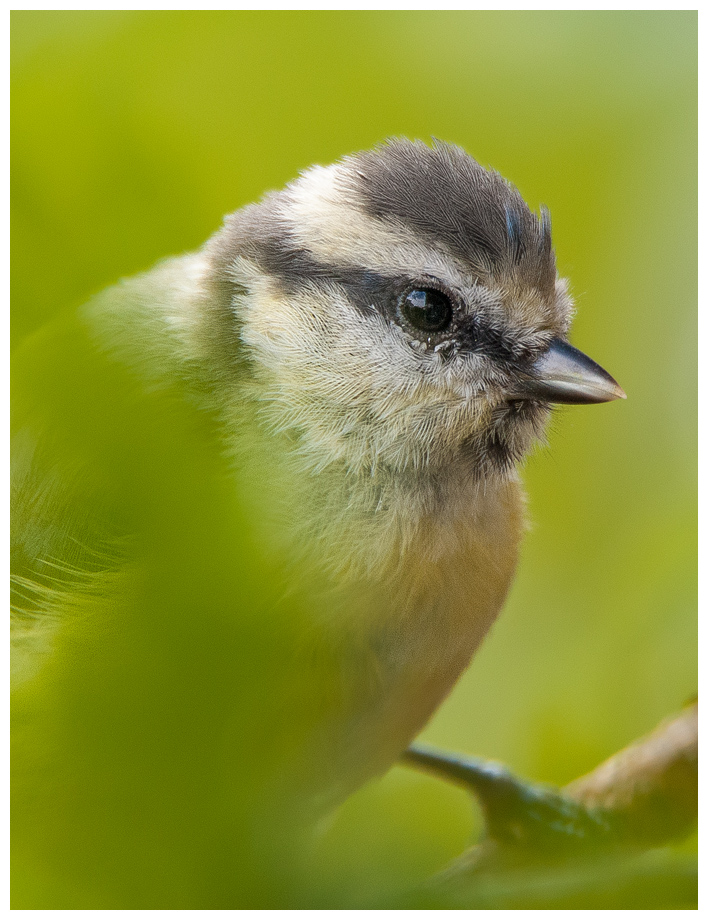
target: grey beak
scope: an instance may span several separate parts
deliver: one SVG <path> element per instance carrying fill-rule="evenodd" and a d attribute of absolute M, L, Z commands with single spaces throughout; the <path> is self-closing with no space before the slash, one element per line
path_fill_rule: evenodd
<path fill-rule="evenodd" d="M 514 396 L 524 398 L 536 398 L 554 403 L 577 404 L 586 404 L 607 402 L 619 398 L 626 398 L 625 392 L 605 370 L 586 355 L 562 339 L 554 338 L 547 350 L 532 365 L 530 376 L 522 381 Z"/>

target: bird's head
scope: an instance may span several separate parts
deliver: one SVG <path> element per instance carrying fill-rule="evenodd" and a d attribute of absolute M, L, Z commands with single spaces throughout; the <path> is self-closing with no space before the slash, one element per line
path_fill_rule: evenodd
<path fill-rule="evenodd" d="M 300 455 L 317 470 L 338 461 L 354 472 L 382 469 L 397 471 L 437 468 L 461 459 L 479 476 L 505 475 L 541 434 L 552 403 L 606 402 L 624 394 L 609 374 L 566 342 L 573 307 L 565 282 L 557 277 L 548 212 L 532 213 L 515 187 L 455 146 L 397 140 L 375 150 L 348 157 L 331 166 L 311 168 L 283 191 L 233 215 L 210 245 L 211 264 L 223 296 L 222 305 L 236 320 L 244 358 L 252 369 L 269 425 L 297 436 Z"/>

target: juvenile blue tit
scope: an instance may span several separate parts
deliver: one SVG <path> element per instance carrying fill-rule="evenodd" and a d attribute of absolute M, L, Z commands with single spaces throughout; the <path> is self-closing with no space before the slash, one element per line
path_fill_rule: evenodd
<path fill-rule="evenodd" d="M 369 779 L 388 769 L 431 717 L 465 669 L 503 605 L 513 577 L 524 524 L 524 497 L 517 467 L 542 433 L 555 403 L 601 403 L 625 396 L 613 377 L 567 341 L 573 306 L 566 282 L 557 276 L 549 215 L 532 213 L 514 186 L 455 146 L 397 140 L 326 167 L 311 167 L 283 190 L 231 215 L 201 250 L 169 260 L 100 294 L 75 314 L 63 339 L 48 331 L 35 348 L 67 351 L 62 373 L 37 384 L 49 403 L 73 389 L 84 406 L 107 397 L 74 353 L 77 338 L 117 376 L 138 382 L 119 424 L 144 431 L 141 399 L 178 398 L 194 410 L 199 436 L 222 464 L 259 540 L 284 580 L 305 603 L 306 619 L 297 626 L 293 648 L 278 651 L 281 682 L 275 691 L 264 685 L 257 697 L 282 694 L 270 726 L 275 778 L 290 776 L 303 810 L 321 815 Z M 96 599 L 151 540 L 130 509 L 102 491 L 105 480 L 97 471 L 112 436 L 104 409 L 74 433 L 70 398 L 60 424 L 35 405 L 23 406 L 16 422 L 14 466 L 16 630 L 22 674 L 36 673 L 79 597 Z M 129 466 L 118 490 L 131 495 L 131 476 L 142 476 L 148 461 Z M 82 448 L 66 462 L 66 445 L 81 434 Z M 277 745 L 292 718 L 297 737 Z M 231 701 L 243 716 L 251 696 Z M 257 614 L 265 623 L 278 612 L 268 607 Z M 140 432 L 126 458 L 140 454 Z M 35 356 L 31 373 L 48 376 Z M 245 616 L 235 598 L 232 617 Z"/>

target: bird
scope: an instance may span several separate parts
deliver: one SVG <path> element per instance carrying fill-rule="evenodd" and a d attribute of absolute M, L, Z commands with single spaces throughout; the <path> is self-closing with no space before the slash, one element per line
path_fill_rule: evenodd
<path fill-rule="evenodd" d="M 256 697 L 273 705 L 270 723 L 268 797 L 309 816 L 325 814 L 394 764 L 455 686 L 500 612 L 513 580 L 525 524 L 521 464 L 544 435 L 553 405 L 603 403 L 626 396 L 612 376 L 568 341 L 574 306 L 568 283 L 557 272 L 548 210 L 533 213 L 513 184 L 453 144 L 394 139 L 326 166 L 312 166 L 287 186 L 230 215 L 200 250 L 165 261 L 98 294 L 52 330 L 39 332 L 17 360 L 19 402 L 13 436 L 13 572 L 15 640 L 20 681 L 31 681 L 58 644 L 75 641 L 78 608 L 114 609 L 98 596 L 126 597 L 125 580 L 146 552 L 158 552 L 160 540 L 141 517 L 153 494 L 135 484 L 144 477 L 178 509 L 189 500 L 198 506 L 206 478 L 188 466 L 204 445 L 228 517 L 233 493 L 258 553 L 274 574 L 276 600 L 257 616 L 280 644 Z M 224 621 L 250 615 L 215 584 L 241 561 L 205 524 L 197 538 L 172 520 L 169 526 L 209 570 L 206 587 L 224 608 Z M 235 674 L 234 708 L 245 725 L 252 696 L 242 692 L 245 682 L 259 679 L 255 665 L 246 678 Z M 173 481 L 141 445 L 153 438 L 176 463 Z M 295 619 L 277 618 L 290 597 L 299 605 Z M 216 562 L 198 554 L 205 539 Z"/>

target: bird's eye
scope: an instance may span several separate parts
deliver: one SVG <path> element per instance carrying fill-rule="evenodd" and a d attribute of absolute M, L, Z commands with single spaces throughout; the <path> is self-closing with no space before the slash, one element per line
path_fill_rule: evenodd
<path fill-rule="evenodd" d="M 453 314 L 452 305 L 448 296 L 439 290 L 428 288 L 422 288 L 410 291 L 403 296 L 400 305 L 401 312 L 407 321 L 417 329 L 427 332 L 438 332 L 444 329 L 450 324 Z"/>

